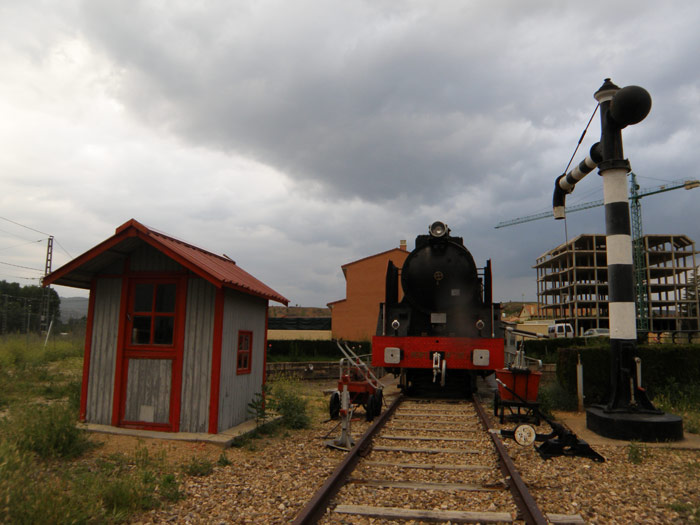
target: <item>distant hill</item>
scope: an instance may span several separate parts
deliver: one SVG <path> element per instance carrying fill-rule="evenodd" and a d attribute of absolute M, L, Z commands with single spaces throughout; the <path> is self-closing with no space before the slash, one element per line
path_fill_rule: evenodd
<path fill-rule="evenodd" d="M 61 297 L 60 302 L 61 322 L 67 322 L 70 318 L 78 319 L 87 316 L 89 298 L 79 297 Z"/>

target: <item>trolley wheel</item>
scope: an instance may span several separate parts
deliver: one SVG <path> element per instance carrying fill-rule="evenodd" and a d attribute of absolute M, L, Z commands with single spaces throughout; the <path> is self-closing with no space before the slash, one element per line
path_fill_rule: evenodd
<path fill-rule="evenodd" d="M 340 393 L 336 391 L 332 393 L 330 398 L 329 405 L 329 414 L 331 419 L 334 420 L 338 419 L 340 411 L 341 405 Z"/>
<path fill-rule="evenodd" d="M 374 396 L 376 400 L 375 411 L 375 416 L 379 416 L 381 413 L 383 405 L 383 391 L 380 387 L 376 392 Z"/>
<path fill-rule="evenodd" d="M 377 410 L 377 399 L 374 394 L 370 394 L 367 398 L 367 403 L 365 406 L 365 416 L 368 422 L 374 420 L 375 413 Z"/>

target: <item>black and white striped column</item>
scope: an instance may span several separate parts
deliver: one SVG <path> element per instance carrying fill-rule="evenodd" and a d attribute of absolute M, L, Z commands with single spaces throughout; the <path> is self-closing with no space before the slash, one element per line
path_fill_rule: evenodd
<path fill-rule="evenodd" d="M 591 148 L 588 156 L 567 174 L 563 174 L 556 179 L 553 201 L 553 214 L 555 219 L 565 219 L 565 196 L 573 191 L 576 184 L 597 167 L 602 159 L 600 151 L 600 143 L 596 143 Z"/>
<path fill-rule="evenodd" d="M 607 79 L 594 96 L 600 105 L 601 131 L 599 173 L 603 178 L 606 232 L 606 248 L 608 272 L 608 301 L 611 345 L 610 396 L 607 405 L 608 410 L 625 409 L 634 406 L 650 409 L 654 408 L 639 385 L 634 360 L 637 340 L 633 259 L 627 179 L 630 169 L 629 162 L 624 159 L 621 130 L 628 125 L 642 120 L 649 111 L 651 102 L 645 90 L 634 86 L 625 89 L 622 97 L 617 96 L 621 89 Z"/>
<path fill-rule="evenodd" d="M 627 179 L 628 169 L 607 169 L 602 173 L 604 196 L 606 231 L 606 248 L 608 272 L 610 335 L 611 339 L 637 341 L 633 257 L 629 205 L 627 189 Z"/>
<path fill-rule="evenodd" d="M 598 166 L 599 173 L 603 177 L 608 274 L 608 296 L 610 331 L 610 393 L 605 405 L 591 405 L 586 412 L 586 427 L 601 435 L 616 439 L 648 441 L 675 441 L 683 439 L 683 425 L 680 417 L 662 412 L 654 407 L 642 387 L 637 366 L 635 295 L 629 204 L 627 190 L 627 175 L 630 171 L 629 162 L 624 159 L 621 130 L 629 125 L 641 122 L 651 110 L 651 97 L 642 87 L 630 86 L 620 89 L 607 79 L 594 96 L 600 105 L 601 129 L 601 161 Z"/>

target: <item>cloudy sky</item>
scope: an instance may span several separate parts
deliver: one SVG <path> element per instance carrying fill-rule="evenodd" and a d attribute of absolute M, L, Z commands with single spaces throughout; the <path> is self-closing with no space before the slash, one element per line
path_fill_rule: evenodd
<path fill-rule="evenodd" d="M 593 95 L 607 76 L 621 86 L 641 85 L 652 94 L 653 108 L 645 121 L 624 131 L 625 152 L 643 188 L 673 180 L 700 177 L 697 167 L 700 148 L 700 3 L 694 0 L 668 2 L 454 1 L 427 2 L 367 1 L 82 1 L 0 0 L 0 279 L 36 285 L 43 271 L 47 234 L 55 235 L 54 270 L 113 234 L 116 227 L 130 218 L 216 253 L 222 253 L 290 299 L 292 305 L 320 306 L 346 295 L 340 265 L 412 241 L 435 220 L 443 220 L 464 240 L 480 266 L 493 259 L 496 300 L 536 299 L 534 262 L 538 255 L 580 233 L 605 233 L 602 207 L 570 215 L 566 226 L 553 218 L 494 230 L 499 221 L 549 210 L 554 179 L 563 172 L 596 105 Z M 665 193 L 642 200 L 645 233 L 686 234 L 700 243 L 700 189 Z M 569 205 L 602 198 L 602 180 L 594 173 L 582 181 L 567 201 Z M 596 116 L 573 162 L 579 162 L 601 133 Z M 58 288 L 62 296 L 81 295 L 76 289 Z"/>

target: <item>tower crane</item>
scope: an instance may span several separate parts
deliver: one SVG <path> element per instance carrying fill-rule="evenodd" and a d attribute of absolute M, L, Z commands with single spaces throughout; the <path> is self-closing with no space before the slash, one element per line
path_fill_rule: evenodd
<path fill-rule="evenodd" d="M 638 208 L 636 211 L 641 233 L 641 209 L 638 201 L 643 197 L 682 188 L 689 190 L 700 186 L 700 180 L 695 179 L 687 180 L 676 180 L 655 187 L 640 189 L 636 182 L 636 175 L 630 171 L 631 177 L 630 199 L 632 202 L 632 209 Z M 551 210 L 539 213 L 512 219 L 499 222 L 493 227 L 497 229 L 524 223 L 546 218 L 552 218 L 554 213 Z M 566 207 L 566 214 L 573 212 L 603 206 L 604 202 L 602 199 Z M 634 210 L 632 213 L 632 220 L 635 221 Z"/>
<path fill-rule="evenodd" d="M 646 269 L 643 245 L 643 235 L 640 199 L 644 197 L 683 188 L 687 190 L 700 187 L 700 180 L 695 179 L 671 181 L 665 184 L 654 187 L 641 189 L 637 183 L 635 173 L 630 171 L 630 201 L 632 230 L 633 256 L 635 271 L 635 285 L 637 293 L 637 328 L 641 331 L 648 331 L 649 325 L 649 311 L 648 288 L 645 282 Z M 500 222 L 494 227 L 497 229 L 542 219 L 554 217 L 552 210 Z M 604 200 L 597 200 L 565 208 L 567 214 L 604 205 Z"/>

